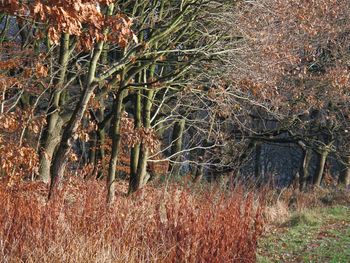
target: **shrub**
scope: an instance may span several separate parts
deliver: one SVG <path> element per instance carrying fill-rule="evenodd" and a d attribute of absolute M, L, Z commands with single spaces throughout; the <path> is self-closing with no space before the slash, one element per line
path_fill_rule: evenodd
<path fill-rule="evenodd" d="M 175 184 L 168 186 L 167 191 L 163 188 L 148 187 L 127 198 L 124 193 L 127 187 L 120 182 L 116 202 L 108 207 L 105 201 L 105 187 L 101 182 L 91 181 L 67 180 L 52 200 L 46 202 L 47 186 L 39 183 L 24 183 L 10 187 L 4 183 L 0 183 L 0 258 L 7 262 L 154 262 L 255 262 L 257 241 L 262 231 L 262 202 L 256 202 L 253 193 L 246 194 L 239 188 L 229 194 L 216 191 L 193 192 L 189 189 Z"/>

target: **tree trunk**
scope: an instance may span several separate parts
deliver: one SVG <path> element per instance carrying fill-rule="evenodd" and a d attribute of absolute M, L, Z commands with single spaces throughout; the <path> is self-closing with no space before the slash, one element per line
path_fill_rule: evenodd
<path fill-rule="evenodd" d="M 312 155 L 312 151 L 309 149 L 303 149 L 302 164 L 300 167 L 300 171 L 299 172 L 300 176 L 299 181 L 299 187 L 300 191 L 301 191 L 305 190 L 306 186 L 309 176 L 309 168 Z"/>
<path fill-rule="evenodd" d="M 73 143 L 73 136 L 76 132 L 82 119 L 88 103 L 95 87 L 90 86 L 84 91 L 84 95 L 81 98 L 70 120 L 67 125 L 67 126 L 64 130 L 60 144 L 52 162 L 50 171 L 51 175 L 51 179 L 49 195 L 49 199 L 52 197 L 53 191 L 59 180 L 63 177 L 69 156 L 69 153 Z"/>
<path fill-rule="evenodd" d="M 135 191 L 142 188 L 147 182 L 150 176 L 148 175 L 147 174 L 147 163 L 149 154 L 149 150 L 146 145 L 142 144 L 141 143 L 140 149 L 140 153 L 137 171 L 136 184 L 136 189 L 133 190 Z"/>
<path fill-rule="evenodd" d="M 195 171 L 193 179 L 193 183 L 198 183 L 202 180 L 204 173 L 204 169 L 203 164 L 202 166 L 201 164 L 197 166 Z"/>
<path fill-rule="evenodd" d="M 48 132 L 45 136 L 45 142 L 42 147 L 44 147 L 40 150 L 39 173 L 38 179 L 47 183 L 49 181 L 50 177 L 50 170 L 52 157 L 57 146 L 61 139 L 61 132 L 64 121 L 59 117 L 57 121 L 51 121 L 51 124 L 56 123 L 56 125 L 52 128 L 50 128 L 50 132 Z"/>
<path fill-rule="evenodd" d="M 349 187 L 350 185 L 350 155 L 348 155 L 344 157 L 342 159 L 343 164 L 343 168 L 341 172 L 340 171 L 339 182 L 340 184 L 346 187 Z"/>
<path fill-rule="evenodd" d="M 97 131 L 95 132 L 93 132 L 92 137 L 89 143 L 90 145 L 88 146 L 89 154 L 88 160 L 89 164 L 95 164 L 97 160 L 97 139 L 98 141 Z"/>
<path fill-rule="evenodd" d="M 327 150 L 323 150 L 318 153 L 317 152 L 318 157 L 318 161 L 316 169 L 316 172 L 314 176 L 313 181 L 314 186 L 320 187 L 323 176 L 324 169 L 328 155 L 328 151 Z"/>
<path fill-rule="evenodd" d="M 100 152 L 99 150 L 101 161 L 101 176 L 99 175 L 98 174 L 98 178 L 101 178 L 102 175 L 103 178 L 103 171 L 106 166 L 105 159 L 105 151 L 104 147 L 105 139 L 105 129 L 106 128 L 102 129 L 98 132 L 98 141 Z"/>
<path fill-rule="evenodd" d="M 113 112 L 108 114 L 104 117 L 104 111 L 105 107 L 104 106 L 98 110 L 95 117 L 97 122 L 98 122 L 96 134 L 97 139 L 96 148 L 96 153 L 94 166 L 94 170 L 93 175 L 97 175 L 96 179 L 102 179 L 104 176 L 104 172 L 106 167 L 105 156 L 105 151 L 104 147 L 105 141 L 105 133 L 106 129 L 108 129 L 110 121 L 113 116 Z M 101 105 L 103 104 L 102 102 Z"/>
<path fill-rule="evenodd" d="M 96 67 L 103 48 L 103 42 L 97 43 L 97 45 L 93 56 L 90 63 L 89 71 L 87 79 L 86 87 L 83 92 L 78 103 L 75 108 L 73 113 L 63 133 L 61 141 L 57 151 L 53 159 L 50 171 L 51 177 L 50 189 L 48 198 L 50 199 L 52 197 L 53 191 L 56 185 L 63 176 L 67 162 L 70 149 L 71 149 L 73 141 L 72 138 L 76 132 L 82 119 L 87 106 L 95 88 L 95 85 L 91 85 L 95 77 Z"/>
<path fill-rule="evenodd" d="M 48 183 L 50 176 L 50 171 L 51 163 L 53 156 L 55 150 L 60 140 L 60 136 L 63 124 L 59 109 L 62 103 L 61 98 L 62 89 L 64 84 L 66 75 L 69 58 L 69 35 L 65 33 L 61 37 L 61 42 L 59 60 L 59 74 L 57 79 L 55 82 L 56 86 L 51 97 L 51 105 L 50 103 L 46 119 L 47 123 L 46 127 L 43 132 L 41 139 L 41 145 L 39 155 L 40 161 L 39 168 L 39 172 L 38 179 Z"/>
<path fill-rule="evenodd" d="M 182 120 L 177 121 L 174 125 L 172 136 L 171 156 L 175 156 L 171 160 L 175 162 L 173 165 L 172 170 L 172 174 L 176 176 L 177 175 L 178 175 L 180 170 L 181 164 L 178 163 L 180 160 L 181 155 L 177 154 L 182 151 L 182 147 L 183 135 L 185 127 L 185 119 L 180 119 Z"/>
<path fill-rule="evenodd" d="M 139 158 L 137 166 L 137 172 L 135 178 L 132 179 L 134 183 L 133 184 L 129 184 L 129 194 L 130 194 L 136 191 L 144 186 L 147 182 L 149 178 L 149 176 L 147 176 L 147 163 L 149 152 L 149 148 L 148 150 L 147 146 L 142 143 L 141 142 Z M 144 127 L 146 128 L 150 128 L 151 126 L 151 109 L 153 102 L 154 94 L 154 90 L 150 90 L 147 92 L 147 96 L 145 100 L 144 107 Z"/>
<path fill-rule="evenodd" d="M 97 136 L 97 145 L 98 153 L 95 159 L 95 170 L 98 166 L 99 168 L 99 169 L 97 173 L 97 179 L 101 179 L 104 177 L 105 161 L 105 152 L 104 148 L 105 136 L 105 130 L 104 126 L 103 128 L 98 127 Z"/>
<path fill-rule="evenodd" d="M 119 150 L 121 141 L 120 126 L 122 114 L 123 103 L 123 99 L 125 96 L 126 90 L 122 90 L 124 91 L 118 92 L 117 97 L 114 102 L 113 111 L 113 115 L 112 126 L 113 124 L 112 133 L 112 148 L 111 157 L 109 165 L 109 169 L 107 179 L 107 203 L 113 203 L 115 195 L 115 181 L 116 167 L 118 159 Z"/>
<path fill-rule="evenodd" d="M 131 150 L 130 175 L 129 188 L 129 192 L 130 192 L 134 191 L 131 189 L 136 189 L 137 175 L 137 170 L 139 158 L 140 150 L 140 145 L 138 142 Z M 140 128 L 142 124 L 141 113 L 142 107 L 140 90 L 135 95 L 134 111 L 135 129 Z"/>

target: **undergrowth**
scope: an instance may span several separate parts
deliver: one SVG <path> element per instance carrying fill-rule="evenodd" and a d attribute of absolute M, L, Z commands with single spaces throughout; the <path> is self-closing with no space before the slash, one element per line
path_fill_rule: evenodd
<path fill-rule="evenodd" d="M 264 263 L 281 262 L 325 262 L 344 263 L 349 262 L 350 254 L 350 208 L 342 205 L 333 207 L 326 207 L 306 209 L 300 212 L 295 211 L 286 222 L 278 227 L 270 230 L 259 242 L 259 253 L 258 262 Z"/>
<path fill-rule="evenodd" d="M 118 186 L 119 191 L 115 203 L 109 206 L 105 203 L 105 187 L 103 183 L 95 181 L 68 180 L 56 194 L 53 200 L 47 201 L 47 186 L 39 183 L 24 183 L 10 187 L 0 181 L 0 257 L 5 262 L 256 262 L 257 241 L 262 233 L 263 220 L 262 215 L 263 207 L 251 193 L 247 193 L 238 188 L 231 193 L 209 190 L 194 193 L 188 188 L 177 185 L 155 188 L 151 186 L 128 197 L 123 192 L 123 185 Z"/>
<path fill-rule="evenodd" d="M 345 189 L 330 187 L 331 188 L 311 189 L 307 192 L 303 192 L 290 188 L 283 189 L 279 191 L 267 191 L 265 198 L 267 204 L 264 214 L 266 221 L 264 236 L 260 239 L 258 251 L 258 262 L 264 263 L 279 262 L 335 262 L 333 263 L 349 262 L 350 254 L 350 192 Z"/>

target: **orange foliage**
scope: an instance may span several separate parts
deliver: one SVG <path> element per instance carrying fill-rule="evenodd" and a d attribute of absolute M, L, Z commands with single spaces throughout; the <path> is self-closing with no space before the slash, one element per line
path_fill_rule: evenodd
<path fill-rule="evenodd" d="M 0 9 L 4 12 L 27 19 L 33 19 L 34 22 L 38 22 L 46 24 L 42 31 L 38 31 L 36 35 L 44 37 L 46 29 L 50 40 L 58 45 L 61 33 L 67 33 L 71 35 L 78 36 L 79 46 L 85 49 L 91 49 L 96 42 L 103 41 L 108 41 L 119 45 L 124 48 L 131 39 L 137 39 L 130 28 L 132 23 L 131 19 L 122 14 L 118 14 L 108 17 L 102 14 L 100 6 L 112 4 L 112 0 L 50 0 L 48 1 L 36 0 L 34 4 L 30 1 L 6 0 L 0 1 Z M 106 37 L 104 31 L 107 27 L 111 31 Z"/>
<path fill-rule="evenodd" d="M 23 129 L 26 129 L 32 132 L 34 136 L 39 134 L 39 132 L 43 119 L 41 118 L 33 118 L 31 110 L 27 110 L 20 113 L 16 111 L 0 115 L 0 175 L 4 177 L 8 184 L 12 186 L 25 179 L 32 178 L 37 174 L 39 159 L 36 149 L 29 145 L 34 143 L 21 137 L 23 136 Z M 22 138 L 22 143 L 20 142 Z"/>
<path fill-rule="evenodd" d="M 17 184 L 26 177 L 33 175 L 37 172 L 38 162 L 38 156 L 34 148 L 23 146 L 18 146 L 17 142 L 12 142 L 7 141 L 6 143 L 0 143 L 0 173 L 6 178 L 8 186 L 13 186 Z"/>
<path fill-rule="evenodd" d="M 108 41 L 114 43 L 124 47 L 133 36 L 133 34 L 130 28 L 131 24 L 131 20 L 127 17 L 121 14 L 119 14 L 107 18 L 100 11 L 100 2 L 106 3 L 106 1 L 92 1 L 70 0 L 68 1 L 53 0 L 42 2 L 37 0 L 31 12 L 41 21 L 47 22 L 49 24 L 48 33 L 49 37 L 54 43 L 58 44 L 60 35 L 62 32 L 81 37 L 80 39 L 79 45 L 87 49 L 91 49 L 95 41 L 96 42 L 109 40 Z M 111 31 L 106 38 L 104 31 L 108 27 Z"/>
<path fill-rule="evenodd" d="M 0 257 L 9 261 L 52 262 L 73 259 L 74 262 L 245 262 L 255 262 L 257 243 L 262 231 L 262 207 L 251 194 L 246 195 L 240 188 L 227 195 L 207 190 L 194 194 L 190 190 L 177 185 L 169 185 L 167 192 L 162 188 L 157 189 L 149 187 L 140 191 L 132 198 L 127 198 L 122 192 L 126 191 L 126 185 L 117 185 L 118 193 L 115 203 L 111 206 L 105 205 L 104 195 L 105 184 L 94 181 L 83 182 L 71 179 L 65 182 L 64 186 L 50 202 L 46 202 L 47 187 L 39 183 L 27 183 L 18 185 L 15 189 L 9 189 L 4 183 L 0 183 L 0 241 Z"/>

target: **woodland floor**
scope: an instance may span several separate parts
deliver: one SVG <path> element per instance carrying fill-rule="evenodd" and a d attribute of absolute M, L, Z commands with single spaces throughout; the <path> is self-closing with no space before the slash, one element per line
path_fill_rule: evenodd
<path fill-rule="evenodd" d="M 258 259 L 258 263 L 279 262 L 331 262 L 335 263 L 350 262 L 350 203 L 349 205 L 318 208 L 310 209 L 300 212 L 296 212 L 284 223 L 276 226 L 272 226 L 261 240 L 259 246 Z"/>

